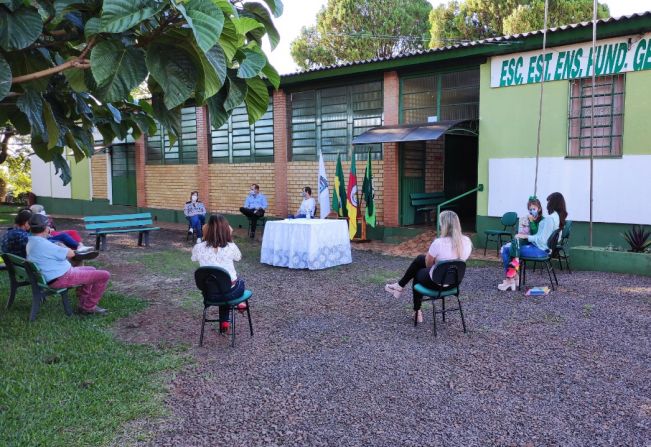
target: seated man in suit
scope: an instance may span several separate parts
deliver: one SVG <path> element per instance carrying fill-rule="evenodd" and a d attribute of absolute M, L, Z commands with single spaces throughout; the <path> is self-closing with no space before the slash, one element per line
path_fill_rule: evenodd
<path fill-rule="evenodd" d="M 250 238 L 254 238 L 257 224 L 257 220 L 265 214 L 265 211 L 268 206 L 267 198 L 260 192 L 259 184 L 252 184 L 248 195 L 245 200 L 244 207 L 240 207 L 240 211 L 251 220 L 251 227 Z"/>

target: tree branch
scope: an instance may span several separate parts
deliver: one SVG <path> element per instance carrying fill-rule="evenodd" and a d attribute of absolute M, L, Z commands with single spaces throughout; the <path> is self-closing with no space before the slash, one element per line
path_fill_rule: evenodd
<path fill-rule="evenodd" d="M 91 67 L 90 60 L 85 58 L 88 53 L 95 43 L 95 38 L 93 37 L 86 46 L 77 58 L 71 60 L 57 66 L 25 75 L 16 77 L 12 79 L 12 85 L 31 81 L 53 75 L 72 68 L 83 69 L 87 69 Z"/>
<path fill-rule="evenodd" d="M 4 132 L 3 137 L 1 142 L 0 140 L 0 164 L 5 162 L 4 161 L 6 160 L 7 156 L 8 147 L 10 138 L 14 136 L 15 132 L 11 130 L 8 130 Z"/>

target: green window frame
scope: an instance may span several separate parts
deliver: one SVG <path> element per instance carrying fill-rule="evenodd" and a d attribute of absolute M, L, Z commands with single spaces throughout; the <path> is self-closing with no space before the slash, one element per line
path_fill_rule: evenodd
<path fill-rule="evenodd" d="M 305 160 L 312 161 L 317 159 L 319 151 L 323 152 L 324 160 L 335 160 L 340 153 L 345 161 L 354 155 L 359 160 L 366 159 L 370 148 L 372 159 L 382 159 L 382 144 L 362 145 L 352 145 L 353 138 L 373 127 L 381 126 L 383 121 L 383 86 L 381 80 L 349 85 L 337 86 L 321 89 L 293 92 L 290 96 L 290 117 L 291 159 L 295 161 Z"/>
<path fill-rule="evenodd" d="M 604 76 L 595 78 L 594 128 L 592 124 L 591 114 L 592 106 L 592 78 L 577 79 L 570 81 L 570 94 L 568 112 L 568 158 L 590 158 L 591 142 L 593 143 L 593 156 L 603 158 L 622 157 L 624 116 L 625 86 L 625 74 Z"/>
<path fill-rule="evenodd" d="M 438 121 L 457 120 L 479 120 L 479 105 L 480 73 L 478 67 L 464 70 L 402 77 L 400 81 L 400 123 L 405 124 L 420 124 L 425 123 L 434 118 Z"/>
<path fill-rule="evenodd" d="M 169 135 L 160 124 L 157 124 L 158 130 L 156 134 L 147 136 L 146 143 L 146 163 L 152 165 L 197 164 L 197 128 L 196 107 L 186 107 L 181 109 L 181 134 L 174 145 L 170 145 Z"/>
<path fill-rule="evenodd" d="M 264 115 L 251 126 L 248 121 L 248 113 L 244 105 L 235 108 L 226 122 L 218 130 L 211 126 L 210 139 L 210 163 L 238 163 L 273 162 L 274 158 L 273 135 L 274 130 L 273 121 L 273 104 L 270 100 L 267 109 Z"/>

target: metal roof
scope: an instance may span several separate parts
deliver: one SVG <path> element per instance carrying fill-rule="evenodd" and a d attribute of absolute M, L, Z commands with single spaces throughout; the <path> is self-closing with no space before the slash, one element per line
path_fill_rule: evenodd
<path fill-rule="evenodd" d="M 470 133 L 465 127 L 472 121 L 466 120 L 451 120 L 431 123 L 400 125 L 380 126 L 370 129 L 353 139 L 352 144 L 366 144 L 398 142 L 437 140 L 451 129 L 459 128 Z"/>
<path fill-rule="evenodd" d="M 507 45 L 516 41 L 528 39 L 544 35 L 544 30 L 537 30 L 529 32 L 497 37 L 474 41 L 461 43 L 444 47 L 430 49 L 420 50 L 389 57 L 378 57 L 365 60 L 350 62 L 344 62 L 328 66 L 299 71 L 282 75 L 281 78 L 286 79 L 307 74 L 347 67 L 352 67 L 380 62 L 384 62 L 404 59 L 419 56 L 448 52 L 465 48 L 498 46 Z M 617 17 L 610 17 L 606 19 L 598 19 L 597 24 L 605 24 L 622 23 L 633 19 L 646 17 L 651 18 L 651 11 L 650 11 Z M 547 30 L 548 35 L 572 30 L 583 29 L 592 27 L 592 21 L 588 21 L 551 28 Z"/>

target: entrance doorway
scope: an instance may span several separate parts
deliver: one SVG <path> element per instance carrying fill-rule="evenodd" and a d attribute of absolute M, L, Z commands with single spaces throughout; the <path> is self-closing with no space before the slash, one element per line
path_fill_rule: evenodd
<path fill-rule="evenodd" d="M 413 225 L 415 222 L 415 209 L 411 204 L 410 194 L 425 191 L 425 141 L 412 141 L 399 144 L 399 164 L 400 180 L 399 184 L 400 196 L 400 206 L 399 221 L 401 225 Z"/>
<path fill-rule="evenodd" d="M 131 144 L 112 145 L 110 149 L 111 159 L 112 197 L 113 204 L 118 205 L 137 206 L 137 200 L 136 177 L 135 154 L 135 145 Z"/>
<path fill-rule="evenodd" d="M 469 191 L 477 186 L 478 152 L 478 140 L 477 136 L 451 135 L 447 134 L 445 138 L 444 183 L 445 194 L 448 199 Z M 476 223 L 477 195 L 475 193 L 461 199 L 455 203 L 455 210 L 459 216 L 464 231 L 475 231 Z"/>

